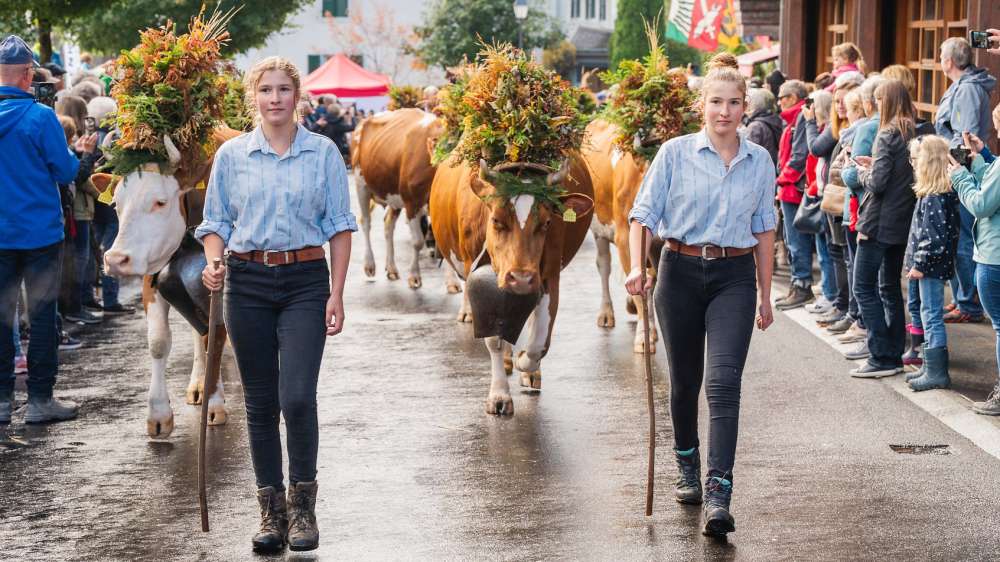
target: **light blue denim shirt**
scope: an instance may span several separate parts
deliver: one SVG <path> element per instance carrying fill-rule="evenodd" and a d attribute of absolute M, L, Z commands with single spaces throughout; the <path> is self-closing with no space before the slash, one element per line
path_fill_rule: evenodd
<path fill-rule="evenodd" d="M 279 156 L 270 146 L 258 125 L 251 133 L 226 141 L 217 152 L 207 189 L 203 221 L 194 234 L 200 239 L 210 233 L 219 234 L 231 251 L 245 253 L 254 250 L 294 250 L 322 245 L 340 231 L 359 229 L 351 209 L 346 167 L 339 151 L 329 138 L 310 132 L 300 124 L 294 141 L 285 156 Z"/>
<path fill-rule="evenodd" d="M 713 245 L 721 247 L 749 248 L 758 243 L 753 235 L 776 229 L 777 213 L 775 209 L 775 168 L 767 150 L 746 140 L 742 131 L 738 133 L 740 141 L 739 149 L 727 172 L 723 159 L 715 149 L 706 131 L 671 139 L 660 148 L 642 183 L 628 218 L 655 230 L 661 239 L 673 238 L 689 245 Z"/>

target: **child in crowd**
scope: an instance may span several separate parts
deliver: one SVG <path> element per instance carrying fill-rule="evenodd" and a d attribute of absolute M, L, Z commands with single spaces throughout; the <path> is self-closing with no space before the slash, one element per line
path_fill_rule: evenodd
<path fill-rule="evenodd" d="M 856 45 L 850 42 L 846 42 L 832 47 L 831 52 L 834 69 L 832 73 L 835 79 L 845 73 L 853 71 L 860 72 L 863 76 L 867 76 L 868 70 L 862 54 Z M 825 89 L 832 92 L 836 85 L 835 83 L 827 86 Z"/>
<path fill-rule="evenodd" d="M 920 370 L 905 376 L 911 389 L 918 391 L 949 387 L 947 336 L 943 316 L 945 283 L 954 275 L 959 233 L 958 197 L 953 189 L 948 171 L 949 143 L 939 136 L 925 136 L 910 141 L 909 150 L 916 180 L 912 187 L 918 199 L 912 217 L 905 259 L 910 294 L 915 296 L 920 304 L 919 317 L 913 315 L 913 326 L 922 326 L 924 338 L 924 360 Z"/>

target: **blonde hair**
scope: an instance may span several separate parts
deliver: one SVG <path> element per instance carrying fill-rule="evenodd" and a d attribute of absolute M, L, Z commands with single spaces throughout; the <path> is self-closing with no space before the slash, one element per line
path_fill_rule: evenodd
<path fill-rule="evenodd" d="M 71 144 L 75 139 L 77 131 L 75 120 L 71 117 L 67 115 L 59 115 L 58 118 L 59 122 L 62 127 L 67 140 L 67 144 Z"/>
<path fill-rule="evenodd" d="M 844 101 L 844 103 L 848 111 L 854 110 L 858 112 L 863 116 L 865 115 L 863 99 L 859 88 L 854 88 L 849 91 Z"/>
<path fill-rule="evenodd" d="M 832 47 L 831 52 L 846 59 L 851 63 L 855 63 L 859 71 L 864 75 L 868 75 L 868 70 L 862 54 L 859 48 L 851 42 L 846 42 Z"/>
<path fill-rule="evenodd" d="M 998 104 L 994 109 L 992 113 L 992 116 L 994 120 L 995 125 L 1000 122 L 1000 104 Z"/>
<path fill-rule="evenodd" d="M 256 102 L 256 89 L 263 74 L 268 71 L 277 70 L 284 72 L 292 80 L 296 101 L 293 112 L 293 119 L 296 123 L 302 121 L 298 109 L 298 101 L 301 96 L 301 81 L 299 71 L 292 62 L 282 56 L 270 56 L 254 64 L 244 76 L 243 83 L 245 90 L 245 98 L 246 104 L 254 114 L 253 121 L 254 126 L 259 125 L 263 118 L 259 113 Z"/>
<path fill-rule="evenodd" d="M 846 116 L 843 120 L 838 116 L 835 107 L 831 113 L 831 130 L 834 140 L 840 140 L 840 131 L 845 128 Z M 842 91 L 846 92 L 844 100 L 845 108 L 847 108 L 847 97 L 850 92 L 860 87 L 856 82 L 848 81 L 837 86 L 834 90 L 834 103 L 837 92 Z M 863 114 L 863 104 L 861 110 Z M 860 94 L 859 99 L 860 102 Z"/>
<path fill-rule="evenodd" d="M 911 157 L 915 159 L 914 168 L 915 183 L 913 185 L 913 190 L 918 198 L 929 194 L 942 194 L 951 192 L 953 188 L 948 170 L 950 164 L 948 159 L 950 144 L 940 136 L 928 135 L 918 139 L 910 140 L 908 147 Z"/>
<path fill-rule="evenodd" d="M 704 103 L 708 90 L 714 82 L 727 82 L 735 85 L 744 97 L 744 107 L 747 113 L 752 112 L 747 91 L 746 79 L 739 73 L 739 64 L 735 55 L 728 52 L 722 52 L 713 56 L 705 65 L 707 72 L 700 86 L 700 92 L 696 103 L 700 108 Z"/>
<path fill-rule="evenodd" d="M 916 93 L 916 82 L 912 72 L 908 67 L 899 64 L 895 64 L 887 67 L 882 70 L 881 75 L 887 79 L 896 79 L 902 82 L 910 94 L 912 99 Z"/>

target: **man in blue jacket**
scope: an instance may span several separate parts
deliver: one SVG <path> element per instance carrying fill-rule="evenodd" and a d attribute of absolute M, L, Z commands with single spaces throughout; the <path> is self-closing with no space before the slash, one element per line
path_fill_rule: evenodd
<path fill-rule="evenodd" d="M 70 419 L 77 415 L 78 407 L 75 403 L 54 398 L 53 391 L 57 376 L 59 334 L 56 328 L 56 307 L 60 278 L 63 220 L 58 184 L 74 181 L 79 165 L 78 159 L 68 149 L 62 128 L 53 110 L 36 102 L 29 90 L 36 64 L 29 48 L 19 37 L 11 36 L 0 43 L 0 423 L 11 422 L 14 385 L 14 352 L 12 338 L 15 303 L 23 280 L 26 288 L 31 325 L 31 340 L 27 357 L 29 376 L 27 381 L 28 397 L 25 421 L 30 423 Z"/>
<path fill-rule="evenodd" d="M 944 94 L 935 117 L 934 123 L 937 134 L 949 142 L 953 149 L 963 145 L 962 131 L 967 131 L 981 138 L 987 138 L 990 132 L 991 120 L 990 93 L 996 84 L 996 79 L 988 74 L 986 69 L 980 69 L 972 64 L 973 52 L 966 38 L 956 37 L 946 40 L 941 47 L 941 62 L 943 73 L 953 82 Z M 983 307 L 978 300 L 974 280 L 975 263 L 973 259 L 974 241 L 972 230 L 974 218 L 964 206 L 960 205 L 961 225 L 955 275 L 951 282 L 954 301 L 948 308 L 944 318 L 946 323 L 982 322 L 984 318 Z"/>

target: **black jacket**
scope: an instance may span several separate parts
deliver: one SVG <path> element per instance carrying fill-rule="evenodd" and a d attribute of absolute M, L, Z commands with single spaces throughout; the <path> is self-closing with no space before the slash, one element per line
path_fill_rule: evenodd
<path fill-rule="evenodd" d="M 320 129 L 319 133 L 331 139 L 336 144 L 342 155 L 348 154 L 350 150 L 348 140 L 347 142 L 346 133 L 354 130 L 355 126 L 352 122 L 347 121 L 340 115 L 332 119 L 328 119 L 326 124 Z"/>
<path fill-rule="evenodd" d="M 914 268 L 922 272 L 924 277 L 945 280 L 951 279 L 954 275 L 956 254 L 959 240 L 960 216 L 958 208 L 958 195 L 953 191 L 945 194 L 930 194 L 917 199 L 910 226 L 910 233 L 905 256 L 905 267 L 907 271 Z"/>
<path fill-rule="evenodd" d="M 909 162 L 909 153 L 907 145 L 911 137 L 910 133 L 902 134 L 892 125 L 879 131 L 874 142 L 871 169 L 859 171 L 858 178 L 865 191 L 860 204 L 856 230 L 869 238 L 885 244 L 904 245 L 908 242 L 909 227 L 916 201 L 915 195 L 911 187 L 913 183 L 913 170 Z"/>
<path fill-rule="evenodd" d="M 832 126 L 828 123 L 824 129 L 820 132 L 815 119 L 809 119 L 804 122 L 806 130 L 807 144 L 811 155 L 816 158 L 823 158 L 826 162 L 821 171 L 824 185 L 829 182 L 829 166 L 832 160 L 834 150 L 838 144 L 838 140 L 833 137 Z"/>
<path fill-rule="evenodd" d="M 778 159 L 778 151 L 779 143 L 785 124 L 780 115 L 767 110 L 753 111 L 746 123 L 746 139 L 766 149 L 776 166 Z"/>

